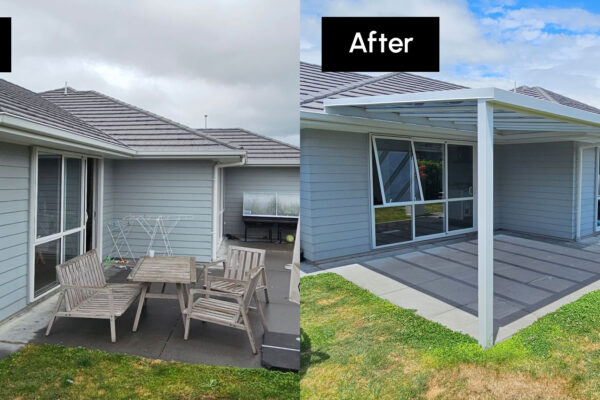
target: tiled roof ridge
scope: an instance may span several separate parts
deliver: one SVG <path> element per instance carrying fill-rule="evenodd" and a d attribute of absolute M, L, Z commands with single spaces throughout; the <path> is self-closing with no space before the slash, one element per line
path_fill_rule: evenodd
<path fill-rule="evenodd" d="M 299 151 L 301 149 L 298 147 L 293 145 L 271 137 L 259 134 L 255 132 L 242 128 L 200 128 L 199 131 L 204 131 L 208 130 L 208 131 L 212 130 L 219 131 L 236 130 L 262 138 L 266 139 L 291 148 Z"/>
<path fill-rule="evenodd" d="M 94 90 L 87 91 L 111 100 L 130 108 L 152 117 L 156 118 L 160 120 L 174 125 L 188 132 L 208 140 L 224 146 L 234 150 L 240 150 L 233 146 L 220 140 L 202 135 L 197 132 L 192 128 L 167 118 L 138 107 L 118 99 L 112 97 Z"/>
<path fill-rule="evenodd" d="M 9 85 L 20 90 L 27 92 L 37 98 L 66 114 L 75 121 L 90 130 L 104 138 L 109 139 L 115 142 L 119 145 L 130 150 L 130 147 L 116 138 L 109 135 L 66 110 L 49 100 L 45 98 L 38 93 L 24 87 L 11 82 L 5 79 L 0 79 L 4 82 Z M 58 128 L 66 131 L 82 135 L 76 127 L 66 126 Z M 59 122 L 68 122 L 58 114 L 56 117 Z M 11 114 L 9 109 L 4 112 Z M 89 134 L 83 134 L 83 136 L 89 137 Z"/>

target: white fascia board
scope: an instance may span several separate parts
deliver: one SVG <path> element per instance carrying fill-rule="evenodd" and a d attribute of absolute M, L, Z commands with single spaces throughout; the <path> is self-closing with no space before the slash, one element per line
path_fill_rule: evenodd
<path fill-rule="evenodd" d="M 247 167 L 297 167 L 301 164 L 299 160 L 288 160 L 284 161 L 280 160 L 263 160 L 255 161 L 249 160 L 246 164 Z"/>
<path fill-rule="evenodd" d="M 32 120 L 0 112 L 0 138 L 18 143 L 42 146 L 53 148 L 64 148 L 85 153 L 113 158 L 167 159 L 172 158 L 199 159 L 238 159 L 245 156 L 245 151 L 191 152 L 184 151 L 180 152 L 140 152 L 129 148 L 111 144 L 106 142 L 45 125 Z"/>
<path fill-rule="evenodd" d="M 121 146 L 115 145 L 99 140 L 45 125 L 25 118 L 19 117 L 5 113 L 0 113 L 0 131 L 6 136 L 12 136 L 18 140 L 35 140 L 45 142 L 52 145 L 65 145 L 108 155 L 120 157 L 125 157 L 134 155 L 136 151 Z"/>

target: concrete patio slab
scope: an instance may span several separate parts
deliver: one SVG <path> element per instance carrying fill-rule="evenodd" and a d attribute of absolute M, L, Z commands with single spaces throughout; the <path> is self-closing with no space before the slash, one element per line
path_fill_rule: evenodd
<path fill-rule="evenodd" d="M 473 234 L 463 238 L 418 245 L 410 249 L 403 248 L 395 252 L 387 250 L 384 254 L 362 255 L 354 262 L 344 266 L 338 261 L 315 266 L 307 265 L 301 268 L 307 273 L 335 272 L 356 284 L 401 307 L 415 309 L 418 314 L 453 329 L 477 337 L 477 242 Z M 578 243 L 546 239 L 507 232 L 497 232 L 494 239 L 494 326 L 497 342 L 507 339 L 542 316 L 594 290 L 600 290 L 600 238 L 588 238 Z"/>
<path fill-rule="evenodd" d="M 183 341 L 183 325 L 177 300 L 149 299 L 141 317 L 137 333 L 131 332 L 138 300 L 127 312 L 116 320 L 117 343 L 110 342 L 109 320 L 65 318 L 57 318 L 50 336 L 46 337 L 44 333 L 57 299 L 55 295 L 4 324 L 0 325 L 0 356 L 17 350 L 27 343 L 41 344 L 45 343 L 84 347 L 115 353 L 127 353 L 151 358 L 203 364 L 259 368 L 260 364 L 260 352 L 256 356 L 252 354 L 246 332 L 213 324 L 192 320 L 189 340 Z M 271 331 L 299 334 L 299 306 L 287 300 L 290 272 L 283 267 L 291 262 L 292 254 L 288 245 L 276 246 L 268 244 L 266 263 L 271 302 L 263 305 L 268 326 Z M 263 329 L 256 311 L 251 311 L 250 318 L 258 348 L 262 343 Z M 111 282 L 125 281 L 128 270 L 111 268 L 107 273 Z M 166 292 L 175 293 L 175 285 L 167 285 Z M 151 291 L 160 292 L 160 285 L 153 285 Z M 19 337 L 17 345 L 7 342 Z M 219 273 L 218 269 L 211 269 L 210 273 Z M 255 241 L 252 246 L 259 246 Z"/>

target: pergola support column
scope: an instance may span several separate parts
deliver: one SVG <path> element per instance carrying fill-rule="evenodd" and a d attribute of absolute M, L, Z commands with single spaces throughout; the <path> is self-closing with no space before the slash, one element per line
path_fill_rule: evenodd
<path fill-rule="evenodd" d="M 478 340 L 481 347 L 488 348 L 493 345 L 493 302 L 494 298 L 493 275 L 493 180 L 494 176 L 493 169 L 494 162 L 493 157 L 493 134 L 494 130 L 493 107 L 486 100 L 480 99 L 477 104 L 477 172 L 478 192 L 477 199 L 478 255 Z"/>

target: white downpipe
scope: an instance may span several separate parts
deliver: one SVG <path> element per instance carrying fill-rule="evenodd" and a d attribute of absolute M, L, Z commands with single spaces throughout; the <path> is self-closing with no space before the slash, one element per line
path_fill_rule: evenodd
<path fill-rule="evenodd" d="M 216 259 L 219 244 L 218 231 L 219 233 L 218 224 L 220 223 L 219 212 L 219 195 L 220 189 L 219 170 L 229 167 L 241 166 L 246 163 L 246 157 L 244 154 L 240 161 L 229 163 L 215 163 L 213 170 L 213 211 L 212 242 L 212 260 Z"/>

